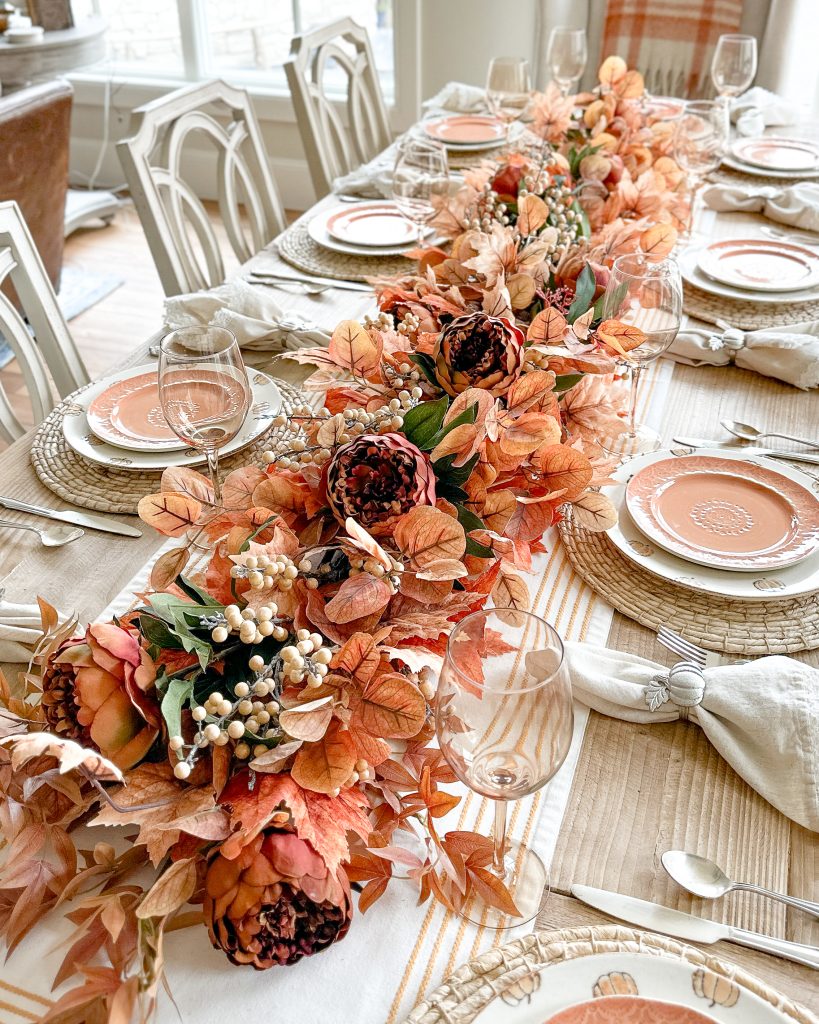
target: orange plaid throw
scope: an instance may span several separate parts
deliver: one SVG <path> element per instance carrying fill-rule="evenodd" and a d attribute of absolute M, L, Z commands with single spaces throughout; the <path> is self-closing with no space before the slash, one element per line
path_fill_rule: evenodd
<path fill-rule="evenodd" d="M 710 60 L 719 35 L 738 31 L 743 0 L 608 0 L 603 37 L 602 56 L 619 55 L 632 67 L 644 73 L 647 88 L 656 94 L 699 96 L 709 91 Z"/>

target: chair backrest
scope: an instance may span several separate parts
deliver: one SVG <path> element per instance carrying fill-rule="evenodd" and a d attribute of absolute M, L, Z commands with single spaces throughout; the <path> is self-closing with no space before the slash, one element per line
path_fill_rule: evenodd
<path fill-rule="evenodd" d="M 320 198 L 331 190 L 333 179 L 347 173 L 369 160 L 388 145 L 391 139 L 387 116 L 367 31 L 348 17 L 294 38 L 285 70 L 316 195 Z M 336 67 L 346 79 L 346 120 L 327 92 L 327 75 Z"/>
<path fill-rule="evenodd" d="M 17 204 L 11 201 L 0 203 L 0 285 L 8 278 L 13 285 L 28 324 L 6 294 L 0 290 L 0 332 L 17 358 L 28 392 L 35 421 L 40 423 L 55 405 L 49 379 L 50 374 L 60 396 L 65 397 L 90 380 L 65 322 L 44 266 Z M 0 436 L 9 442 L 22 435 L 25 429 L 14 413 L 0 384 Z"/>
<path fill-rule="evenodd" d="M 285 223 L 282 205 L 269 166 L 259 127 L 248 93 L 217 80 L 173 92 L 132 112 L 132 136 L 117 143 L 120 160 L 166 294 L 173 295 L 212 287 L 225 281 L 225 267 L 215 227 L 198 193 L 185 178 L 183 166 L 201 168 L 201 148 L 191 157 L 191 148 L 206 139 L 217 151 L 216 189 L 219 211 L 230 248 L 241 263 L 245 261 L 283 230 Z"/>

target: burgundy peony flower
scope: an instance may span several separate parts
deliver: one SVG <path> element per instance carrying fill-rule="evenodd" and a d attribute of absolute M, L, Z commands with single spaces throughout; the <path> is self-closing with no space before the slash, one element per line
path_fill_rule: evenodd
<path fill-rule="evenodd" d="M 492 317 L 485 313 L 480 312 L 455 318 L 442 330 L 434 348 L 435 371 L 436 377 L 442 388 L 449 394 L 455 396 L 471 387 L 485 389 L 497 398 L 504 395 L 520 374 L 524 363 L 525 334 L 505 318 Z"/>
<path fill-rule="evenodd" d="M 305 841 L 290 832 L 271 830 L 261 833 L 233 859 L 226 859 L 218 847 L 211 857 L 205 879 L 204 914 L 213 946 L 222 949 L 235 965 L 249 964 L 259 970 L 292 963 L 322 950 L 346 934 L 353 913 L 349 884 L 342 869 L 332 875 L 321 856 Z"/>
<path fill-rule="evenodd" d="M 518 199 L 520 183 L 525 174 L 525 167 L 521 158 L 513 156 L 495 175 L 490 182 L 492 188 L 497 194 L 501 202 L 509 204 L 517 203 Z"/>
<path fill-rule="evenodd" d="M 155 665 L 133 635 L 112 623 L 99 623 L 88 627 L 85 637 L 65 641 L 51 657 L 43 674 L 42 709 L 50 730 L 56 734 L 94 747 L 123 770 L 133 767 L 145 756 L 159 733 L 159 712 L 154 697 Z"/>
<path fill-rule="evenodd" d="M 363 435 L 341 446 L 326 465 L 323 479 L 329 505 L 336 519 L 343 524 L 349 515 L 376 537 L 390 534 L 399 518 L 416 505 L 434 505 L 436 500 L 434 474 L 428 457 L 402 435 L 394 432 L 376 435 Z"/>

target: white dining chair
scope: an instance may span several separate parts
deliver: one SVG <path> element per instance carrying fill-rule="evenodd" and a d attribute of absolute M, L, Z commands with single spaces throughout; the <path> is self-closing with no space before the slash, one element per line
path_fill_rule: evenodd
<path fill-rule="evenodd" d="M 230 249 L 239 262 L 245 262 L 285 228 L 283 208 L 268 163 L 259 125 L 247 92 L 218 80 L 183 88 L 134 110 L 130 136 L 116 144 L 120 161 L 166 295 L 173 295 L 210 288 L 225 281 L 225 264 L 214 224 L 191 178 L 194 174 L 201 190 L 203 166 L 218 198 L 218 209 Z M 216 165 L 212 175 L 203 140 L 216 150 Z"/>
<path fill-rule="evenodd" d="M 386 111 L 367 31 L 349 17 L 292 38 L 289 60 L 284 65 L 301 136 L 317 199 L 330 192 L 334 178 L 344 175 L 371 159 L 391 142 L 391 136 Z M 340 72 L 346 81 L 346 97 L 340 104 L 337 91 L 327 79 Z"/>
<path fill-rule="evenodd" d="M 56 405 L 50 378 L 59 395 L 64 398 L 89 381 L 88 374 L 67 326 L 43 263 L 16 201 L 0 202 L 0 305 L 0 333 L 14 354 L 23 377 L 35 422 L 40 423 Z M 9 443 L 22 435 L 26 429 L 14 412 L 0 379 L 0 437 Z M 17 303 L 7 294 L 9 282 L 17 296 Z"/>

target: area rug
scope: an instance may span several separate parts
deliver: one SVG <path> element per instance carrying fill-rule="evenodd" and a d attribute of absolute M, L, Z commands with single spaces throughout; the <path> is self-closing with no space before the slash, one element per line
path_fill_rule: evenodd
<path fill-rule="evenodd" d="M 98 274 L 87 271 L 80 266 L 67 264 L 63 266 L 58 297 L 58 303 L 66 320 L 70 321 L 106 297 L 123 284 L 125 279 L 115 274 Z M 13 359 L 13 353 L 0 332 L 0 370 Z"/>

